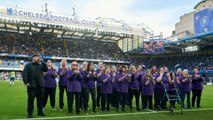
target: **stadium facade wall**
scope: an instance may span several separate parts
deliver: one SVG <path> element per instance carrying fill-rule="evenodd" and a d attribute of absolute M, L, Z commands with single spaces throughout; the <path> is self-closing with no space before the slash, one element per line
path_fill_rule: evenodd
<path fill-rule="evenodd" d="M 185 31 L 188 31 L 194 34 L 194 13 L 195 13 L 208 8 L 212 8 L 213 6 L 213 0 L 203 0 L 200 2 L 194 7 L 195 11 L 185 14 L 184 15 L 180 17 L 180 21 L 179 22 L 175 24 L 175 34 L 178 34 Z"/>

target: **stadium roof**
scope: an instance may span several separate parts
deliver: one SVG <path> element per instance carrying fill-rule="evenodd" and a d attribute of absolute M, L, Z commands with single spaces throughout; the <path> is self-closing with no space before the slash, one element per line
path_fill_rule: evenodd
<path fill-rule="evenodd" d="M 190 46 L 198 46 L 199 48 L 203 48 L 207 46 L 213 45 L 213 31 L 211 32 L 205 33 L 189 37 L 185 38 L 182 39 L 174 42 L 165 42 L 165 47 L 166 51 L 165 51 L 166 53 L 177 52 L 182 52 L 182 49 Z"/>
<path fill-rule="evenodd" d="M 136 35 L 143 36 L 144 34 L 148 34 L 152 35 L 154 31 L 144 24 L 134 25 L 130 25 L 125 22 L 126 21 L 120 20 L 116 20 L 112 18 L 103 18 L 99 17 L 95 19 L 81 18 L 77 16 L 70 16 L 56 15 L 45 12 L 29 11 L 23 9 L 17 8 L 0 6 L 0 30 L 4 31 L 21 33 L 38 34 L 45 34 L 43 33 L 55 35 L 58 37 L 68 38 L 87 39 L 93 39 L 98 40 L 111 41 L 113 42 L 122 39 L 131 37 L 132 35 Z"/>
<path fill-rule="evenodd" d="M 48 24 L 40 23 L 33 22 L 33 23 L 26 21 L 16 21 L 10 20 L 12 21 L 6 21 L 2 19 L 0 21 L 0 30 L 3 31 L 10 32 L 14 32 L 22 34 L 26 33 L 27 34 L 49 34 L 54 35 L 58 37 L 68 38 L 85 39 L 105 40 L 108 41 L 115 41 L 126 38 L 130 37 L 130 35 L 126 34 L 120 34 L 113 32 L 106 31 L 102 31 L 90 30 L 86 28 L 72 28 L 66 27 L 59 25 Z"/>

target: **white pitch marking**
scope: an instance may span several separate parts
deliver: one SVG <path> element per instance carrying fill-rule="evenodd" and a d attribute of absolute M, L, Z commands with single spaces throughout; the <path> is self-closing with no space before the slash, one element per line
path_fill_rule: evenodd
<path fill-rule="evenodd" d="M 151 112 L 142 112 L 130 113 L 114 114 L 108 114 L 94 115 L 90 115 L 74 116 L 67 116 L 55 117 L 51 117 L 35 118 L 31 118 L 31 120 L 39 120 L 43 119 L 41 120 L 56 119 L 60 119 L 75 118 L 85 118 L 100 117 L 114 116 L 129 115 L 136 115 L 149 114 L 164 113 L 169 111 L 156 111 L 152 110 Z M 197 111 L 204 111 L 213 110 L 213 108 L 208 108 L 204 109 L 195 109 L 183 110 L 184 112 Z M 24 119 L 13 119 L 16 120 L 28 120 L 28 118 Z M 177 111 L 181 111 L 179 110 L 174 110 Z"/>

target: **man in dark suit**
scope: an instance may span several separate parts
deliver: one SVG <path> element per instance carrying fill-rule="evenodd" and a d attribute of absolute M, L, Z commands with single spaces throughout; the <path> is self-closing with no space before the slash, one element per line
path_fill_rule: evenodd
<path fill-rule="evenodd" d="M 45 116 L 45 115 L 42 110 L 43 95 L 44 91 L 44 87 L 43 72 L 47 72 L 48 70 L 47 65 L 42 61 L 40 61 L 39 56 L 40 55 L 36 54 L 32 56 L 32 62 L 27 64 L 24 69 L 23 72 L 23 78 L 24 84 L 25 84 L 27 88 L 28 100 L 28 109 L 27 107 L 28 114 L 28 118 L 32 118 L 33 111 L 34 107 L 34 100 L 36 96 L 37 102 L 38 116 Z"/>

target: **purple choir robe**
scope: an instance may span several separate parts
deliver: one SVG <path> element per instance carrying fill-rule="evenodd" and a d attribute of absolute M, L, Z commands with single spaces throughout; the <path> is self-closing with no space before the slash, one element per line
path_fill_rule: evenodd
<path fill-rule="evenodd" d="M 119 82 L 118 80 L 124 76 L 126 74 L 119 73 L 116 78 L 118 83 L 118 86 L 117 91 L 121 93 L 128 93 L 128 89 L 129 81 L 128 83 L 129 78 L 127 75 L 124 79 L 124 80 Z"/>
<path fill-rule="evenodd" d="M 98 79 L 97 77 L 97 85 L 99 88 L 102 84 L 101 80 L 100 79 L 101 75 Z M 96 75 L 98 75 L 101 71 L 101 69 L 97 69 L 96 71 Z M 104 72 L 103 70 L 102 75 Z"/>
<path fill-rule="evenodd" d="M 116 79 L 117 74 L 118 76 L 118 72 L 115 72 L 115 82 L 113 84 L 113 89 L 117 90 L 118 86 L 118 81 Z M 110 73 L 110 74 L 113 78 L 113 73 L 111 72 Z"/>
<path fill-rule="evenodd" d="M 87 74 L 87 71 L 82 69 L 78 70 L 80 71 L 83 78 L 81 81 L 81 84 L 82 88 L 85 88 L 85 82 Z"/>
<path fill-rule="evenodd" d="M 67 73 L 68 82 L 67 83 L 67 92 L 81 92 L 81 81 L 83 78 L 81 74 L 81 72 L 77 75 L 76 76 L 72 70 L 68 70 Z"/>
<path fill-rule="evenodd" d="M 191 78 L 188 78 L 184 76 L 182 76 L 180 77 L 181 87 L 181 91 L 186 92 L 190 92 L 191 90 Z M 187 80 L 184 84 L 183 80 L 185 80 L 186 78 Z"/>
<path fill-rule="evenodd" d="M 86 75 L 86 77 L 84 82 L 84 86 L 86 89 L 95 89 L 95 82 L 97 80 L 97 77 L 94 76 L 93 73 L 89 75 L 89 78 L 87 78 L 88 71 L 86 71 L 85 75 Z M 96 74 L 97 75 L 97 74 Z M 99 80 L 100 80 L 100 79 Z M 100 82 L 100 81 L 99 82 Z"/>
<path fill-rule="evenodd" d="M 192 84 L 192 89 L 195 90 L 202 90 L 203 88 L 203 81 L 204 81 L 201 75 L 199 74 L 196 74 L 201 76 L 199 77 L 194 76 L 196 75 L 192 75 L 192 83 L 191 86 Z"/>
<path fill-rule="evenodd" d="M 147 96 L 152 96 L 154 92 L 155 83 L 153 77 L 149 79 L 149 83 L 148 85 L 145 85 L 147 80 L 148 80 L 147 78 L 143 77 L 142 82 L 142 95 Z"/>
<path fill-rule="evenodd" d="M 60 73 L 64 70 L 60 68 L 59 68 L 57 73 L 59 76 L 59 86 L 67 86 L 68 79 L 67 78 L 67 70 L 65 70 L 63 76 L 60 75 Z"/>
<path fill-rule="evenodd" d="M 56 82 L 54 74 L 53 76 L 54 70 L 52 67 L 50 70 L 49 68 L 46 75 L 44 75 L 44 88 L 56 88 Z"/>
<path fill-rule="evenodd" d="M 129 89 L 134 90 L 139 90 L 139 84 L 141 81 L 141 77 L 142 75 L 137 72 L 133 75 L 132 74 L 131 82 L 129 84 Z M 133 76 L 134 76 L 134 77 L 133 78 Z"/>
<path fill-rule="evenodd" d="M 105 73 L 101 75 L 100 79 L 102 83 L 101 89 L 101 93 L 106 94 L 104 93 L 111 94 L 112 92 L 113 86 L 112 79 L 112 75 L 110 75 L 110 78 L 108 78 L 106 83 L 103 82 L 103 79 L 104 81 L 107 77 L 107 76 Z"/>
<path fill-rule="evenodd" d="M 165 72 L 162 77 L 162 79 L 160 83 L 157 82 L 157 78 L 161 75 L 159 74 L 157 74 L 155 80 L 156 80 L 155 89 L 158 90 L 164 90 L 164 88 L 162 82 L 164 83 L 165 87 L 166 90 L 169 91 L 169 84 L 170 86 L 168 78 Z"/>

